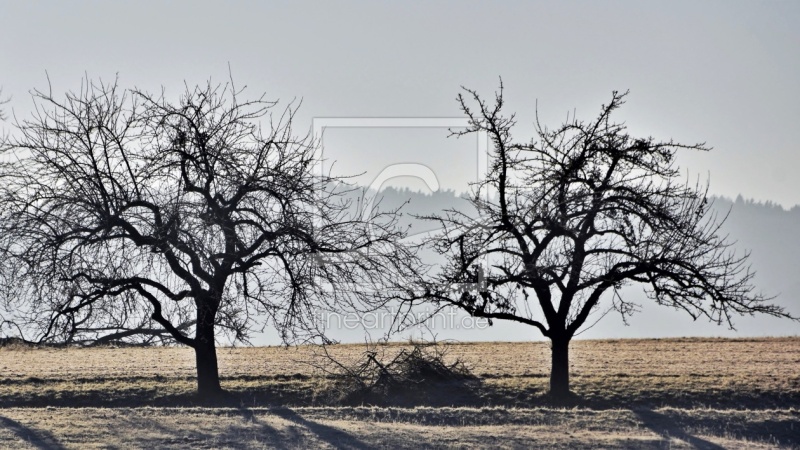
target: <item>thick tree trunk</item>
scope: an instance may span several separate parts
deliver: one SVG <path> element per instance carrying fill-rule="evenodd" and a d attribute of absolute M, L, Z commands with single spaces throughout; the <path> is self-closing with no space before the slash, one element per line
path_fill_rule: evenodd
<path fill-rule="evenodd" d="M 569 347 L 570 339 L 563 337 L 553 337 L 551 341 L 551 351 L 552 355 L 551 364 L 550 389 L 550 394 L 555 398 L 563 399 L 568 397 L 570 393 L 569 370 Z"/>
<path fill-rule="evenodd" d="M 196 358 L 198 389 L 198 394 L 202 397 L 213 397 L 223 392 L 219 380 L 218 366 L 214 335 L 214 319 L 213 314 L 209 313 L 205 308 L 200 307 L 198 310 L 198 318 L 196 326 L 195 351 Z"/>

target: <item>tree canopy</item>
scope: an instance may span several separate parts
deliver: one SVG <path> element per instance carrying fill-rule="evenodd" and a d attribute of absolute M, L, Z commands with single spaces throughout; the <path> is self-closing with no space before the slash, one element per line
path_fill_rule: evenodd
<path fill-rule="evenodd" d="M 536 137 L 526 144 L 512 139 L 515 116 L 502 113 L 504 104 L 502 86 L 491 104 L 470 89 L 457 100 L 470 121 L 469 129 L 453 133 L 460 136 L 481 131 L 488 133 L 494 148 L 486 178 L 474 185 L 471 201 L 479 213 L 478 220 L 456 211 L 427 217 L 439 223 L 443 231 L 429 242 L 448 262 L 429 280 L 422 296 L 438 305 L 458 307 L 477 317 L 520 322 L 536 328 L 554 344 L 550 392 L 560 395 L 569 392 L 568 343 L 605 300 L 626 319 L 635 312 L 637 306 L 620 295 L 620 288 L 632 284 L 643 284 L 650 299 L 659 304 L 686 311 L 692 318 L 705 317 L 714 322 L 732 327 L 734 315 L 759 313 L 789 317 L 785 311 L 754 291 L 746 254 L 735 254 L 730 241 L 718 231 L 724 218 L 709 212 L 705 186 L 684 182 L 674 159 L 678 150 L 709 150 L 704 144 L 687 145 L 631 136 L 623 123 L 612 121 L 612 114 L 624 104 L 626 93 L 615 92 L 594 120 L 587 122 L 574 119 L 552 130 L 536 121 Z"/>
<path fill-rule="evenodd" d="M 268 324 L 276 327 L 285 341 L 321 336 L 315 314 L 316 309 L 372 309 L 386 300 L 380 291 L 414 268 L 415 258 L 405 247 L 393 245 L 404 236 L 394 225 L 395 211 L 361 210 L 343 181 L 318 172 L 316 144 L 310 135 L 296 135 L 293 128 L 294 110 L 290 106 L 273 115 L 277 104 L 260 98 L 244 101 L 232 83 L 188 88 L 177 101 L 117 85 L 86 80 L 78 91 L 58 100 L 51 92 L 34 91 L 36 113 L 19 123 L 2 145 L 8 157 L 2 169 L 2 247 L 6 254 L 5 286 L 14 325 L 41 341 L 78 342 L 126 338 L 130 340 L 167 339 L 196 349 L 199 390 L 209 392 L 219 391 L 215 346 L 219 333 L 239 342 Z M 317 264 L 320 255 L 359 255 L 338 258 L 336 264 Z"/>

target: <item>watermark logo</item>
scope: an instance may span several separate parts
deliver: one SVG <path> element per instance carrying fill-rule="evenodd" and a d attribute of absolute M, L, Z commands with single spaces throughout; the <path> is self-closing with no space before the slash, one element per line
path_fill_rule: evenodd
<path fill-rule="evenodd" d="M 312 119 L 313 136 L 319 147 L 318 170 L 322 176 L 326 176 L 334 161 L 326 160 L 325 145 L 325 131 L 331 129 L 367 130 L 372 129 L 398 129 L 402 130 L 437 129 L 447 130 L 464 129 L 470 127 L 469 119 L 462 117 L 453 118 L 441 117 L 317 117 Z M 367 220 L 379 194 L 385 189 L 390 181 L 402 177 L 420 180 L 431 193 L 438 192 L 441 188 L 440 177 L 423 158 L 416 156 L 421 160 L 389 163 L 381 168 L 366 187 L 371 194 L 366 200 L 362 215 L 362 220 Z M 468 182 L 479 182 L 484 178 L 489 166 L 489 137 L 486 131 L 481 130 L 475 132 L 476 137 L 474 150 L 458 157 L 474 161 L 474 166 L 471 174 L 465 174 Z M 418 240 L 431 232 L 422 232 L 409 235 L 405 240 L 410 242 Z M 375 172 L 375 168 L 369 167 L 372 161 L 364 161 L 363 173 Z M 486 191 L 486 197 L 492 194 Z"/>
<path fill-rule="evenodd" d="M 385 129 L 396 131 L 428 129 L 438 129 L 445 131 L 471 128 L 469 118 L 407 117 L 317 117 L 312 120 L 313 136 L 318 146 L 318 172 L 323 177 L 327 177 L 336 161 L 330 154 L 326 153 L 325 132 L 332 129 L 366 130 Z M 367 174 L 369 183 L 364 186 L 366 195 L 362 206 L 361 219 L 368 227 L 368 233 L 372 232 L 370 218 L 377 199 L 391 181 L 401 177 L 419 180 L 430 193 L 439 192 L 442 188 L 441 180 L 445 174 L 438 174 L 432 167 L 437 165 L 425 160 L 425 155 L 417 155 L 410 161 L 408 152 L 392 156 L 399 160 L 394 162 L 383 160 L 383 167 L 377 168 L 376 161 L 357 161 L 356 172 Z M 475 139 L 465 141 L 475 146 L 470 149 L 461 149 L 456 157 L 467 163 L 459 165 L 462 169 L 469 166 L 468 173 L 457 174 L 468 183 L 476 183 L 482 181 L 488 172 L 490 159 L 488 132 L 481 130 L 474 133 Z M 313 262 L 319 265 L 350 262 L 364 256 L 358 251 L 329 254 L 316 254 Z M 441 230 L 432 230 L 408 234 L 404 239 L 396 244 L 417 244 Z M 485 228 L 482 218 L 477 216 L 468 228 Z M 449 286 L 455 290 L 464 290 L 465 286 Z M 482 194 L 489 198 L 491 192 L 484 190 Z M 439 160 L 439 170 L 444 170 Z M 382 143 L 376 142 L 374 146 L 379 147 Z M 468 185 L 464 184 L 464 191 L 468 190 Z M 448 136 L 443 132 L 442 138 Z"/>
<path fill-rule="evenodd" d="M 452 308 L 437 310 L 434 314 L 426 310 L 418 310 L 407 312 L 391 308 L 358 313 L 345 313 L 326 311 L 319 311 L 317 319 L 323 330 L 348 330 L 385 331 L 391 329 L 400 315 L 411 316 L 406 318 L 411 324 L 431 330 L 482 330 L 491 327 L 489 320 L 485 318 L 471 316 Z"/>

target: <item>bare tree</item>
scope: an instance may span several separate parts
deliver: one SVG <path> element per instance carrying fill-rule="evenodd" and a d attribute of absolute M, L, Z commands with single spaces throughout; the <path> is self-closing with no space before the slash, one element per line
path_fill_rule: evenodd
<path fill-rule="evenodd" d="M 404 248 L 393 244 L 404 236 L 395 227 L 395 212 L 361 211 L 339 179 L 316 173 L 317 152 L 311 136 L 296 137 L 291 127 L 295 112 L 290 106 L 277 117 L 270 115 L 276 104 L 262 99 L 243 102 L 232 84 L 188 88 L 178 101 L 87 79 L 79 92 L 69 92 L 62 101 L 49 92 L 33 91 L 37 109 L 31 118 L 17 123 L 15 132 L 2 145 L 14 159 L 3 168 L 2 232 L 7 300 L 15 302 L 15 326 L 36 331 L 38 341 L 79 342 L 129 338 L 147 339 L 168 337 L 195 350 L 200 394 L 221 392 L 215 346 L 218 333 L 240 342 L 270 321 L 287 341 L 320 335 L 315 309 L 373 309 L 387 299 L 379 290 L 413 270 L 414 256 Z M 338 255 L 334 264 L 319 264 L 315 261 L 328 253 Z"/>
<path fill-rule="evenodd" d="M 537 139 L 522 144 L 511 139 L 515 116 L 503 116 L 502 82 L 493 104 L 486 103 L 475 91 L 465 89 L 467 98 L 460 94 L 457 99 L 472 124 L 466 131 L 453 133 L 458 136 L 481 131 L 488 133 L 494 148 L 487 178 L 474 186 L 471 200 L 481 216 L 479 222 L 455 211 L 428 218 L 440 222 L 443 232 L 429 242 L 448 260 L 440 272 L 428 280 L 423 296 L 442 307 L 454 305 L 477 317 L 514 321 L 533 326 L 552 341 L 551 394 L 558 398 L 569 394 L 569 343 L 605 298 L 626 320 L 637 307 L 619 294 L 623 286 L 636 283 L 644 285 L 649 298 L 662 305 L 684 310 L 695 319 L 702 316 L 733 328 L 732 315 L 761 313 L 790 318 L 789 314 L 753 290 L 751 282 L 753 275 L 746 263 L 747 254 L 737 256 L 719 231 L 722 220 L 709 212 L 705 188 L 681 182 L 674 158 L 678 149 L 707 150 L 703 144 L 685 145 L 629 136 L 623 124 L 613 122 L 610 115 L 624 103 L 625 94 L 615 93 L 596 119 L 590 122 L 572 120 L 551 131 L 536 121 Z"/>

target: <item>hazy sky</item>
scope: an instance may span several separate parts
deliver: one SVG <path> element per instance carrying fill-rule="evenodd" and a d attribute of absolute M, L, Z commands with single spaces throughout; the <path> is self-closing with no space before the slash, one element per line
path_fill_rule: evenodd
<path fill-rule="evenodd" d="M 33 87 L 46 87 L 46 70 L 57 92 L 78 88 L 82 76 L 111 78 L 118 73 L 122 85 L 179 93 L 184 81 L 193 84 L 209 79 L 226 81 L 229 63 L 237 84 L 248 85 L 252 95 L 262 92 L 280 100 L 304 99 L 296 125 L 306 130 L 314 117 L 460 117 L 454 97 L 462 84 L 490 96 L 503 76 L 509 112 L 517 112 L 520 125 L 516 137 L 528 140 L 537 100 L 542 121 L 555 126 L 575 109 L 579 117 L 591 119 L 614 90 L 632 90 L 620 115 L 636 133 L 692 143 L 703 140 L 716 149 L 708 154 L 684 154 L 679 162 L 692 176 L 711 177 L 711 193 L 776 201 L 788 207 L 800 203 L 800 177 L 794 177 L 800 156 L 800 1 L 738 2 L 727 0 L 695 2 L 588 1 L 584 2 L 287 2 L 131 2 L 75 1 L 68 2 L 0 1 L 0 83 L 18 115 L 30 107 L 26 92 Z M 447 130 L 425 132 L 375 129 L 364 133 L 342 129 L 328 134 L 326 156 L 339 160 L 339 168 L 372 174 L 395 162 L 416 162 L 436 166 L 460 149 L 474 162 L 474 143 L 443 144 Z M 442 186 L 456 188 L 475 178 L 468 163 L 455 163 L 445 172 L 438 171 Z M 412 135 L 422 136 L 398 156 L 389 143 L 415 139 Z"/>
<path fill-rule="evenodd" d="M 501 75 L 506 87 L 507 111 L 518 113 L 517 139 L 529 140 L 537 103 L 542 122 L 555 127 L 574 110 L 579 118 L 592 119 L 614 90 L 632 91 L 618 117 L 626 121 L 634 133 L 687 143 L 705 142 L 715 149 L 710 153 L 680 155 L 679 162 L 691 177 L 711 178 L 711 194 L 776 201 L 787 207 L 800 203 L 800 53 L 800 1 L 680 1 L 418 2 L 213 2 L 203 1 L 131 2 L 83 1 L 57 2 L 0 0 L 0 83 L 19 117 L 30 111 L 29 88 L 47 88 L 47 72 L 56 93 L 79 88 L 82 77 L 111 79 L 118 73 L 121 85 L 179 94 L 184 82 L 227 81 L 229 65 L 237 85 L 247 85 L 252 96 L 265 92 L 270 99 L 303 100 L 295 127 L 303 133 L 317 120 L 343 117 L 424 118 L 462 117 L 454 98 L 463 84 L 491 97 Z M 386 167 L 396 163 L 419 163 L 431 168 L 444 188 L 464 190 L 467 182 L 475 180 L 480 149 L 474 140 L 447 141 L 445 128 L 367 128 L 327 129 L 324 155 L 345 173 L 366 173 L 359 181 L 369 182 Z M 681 328 L 657 334 L 689 334 Z M 422 189 L 426 186 L 411 179 L 409 185 Z M 536 337 L 532 329 L 518 331 Z M 589 335 L 606 335 L 595 329 Z"/>

